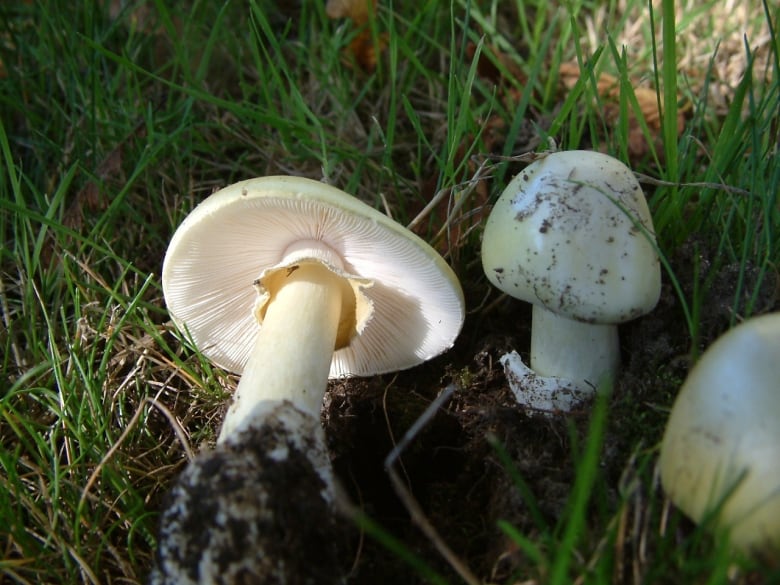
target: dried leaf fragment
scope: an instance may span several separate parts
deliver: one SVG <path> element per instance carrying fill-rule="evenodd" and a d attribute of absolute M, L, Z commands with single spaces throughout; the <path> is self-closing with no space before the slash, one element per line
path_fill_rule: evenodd
<path fill-rule="evenodd" d="M 368 23 L 376 12 L 377 0 L 328 0 L 326 7 L 326 13 L 329 18 L 334 19 L 345 18 L 351 20 L 358 32 L 350 44 L 347 52 L 351 54 L 359 68 L 366 71 L 371 71 L 375 69 L 379 53 L 388 45 L 388 33 L 381 33 L 375 38 Z"/>
<path fill-rule="evenodd" d="M 660 155 L 664 150 L 660 148 L 661 132 L 661 117 L 658 98 L 656 90 L 642 86 L 632 80 L 632 89 L 639 107 L 639 112 L 652 136 L 656 152 Z M 620 116 L 621 86 L 618 78 L 602 71 L 596 81 L 597 91 L 604 107 L 603 113 L 605 120 L 611 124 L 617 122 Z M 646 156 L 650 151 L 650 146 L 634 109 L 629 107 L 628 114 L 628 151 L 632 160 L 637 160 Z M 559 69 L 559 78 L 566 89 L 571 90 L 580 79 L 580 71 L 577 63 L 563 63 Z M 677 126 L 678 134 L 682 131 L 684 125 L 683 112 L 678 112 Z"/>

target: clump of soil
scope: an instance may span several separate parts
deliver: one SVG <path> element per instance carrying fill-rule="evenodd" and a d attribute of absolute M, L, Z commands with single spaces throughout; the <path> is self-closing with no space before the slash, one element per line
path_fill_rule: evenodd
<path fill-rule="evenodd" d="M 394 492 L 382 461 L 445 386 L 456 383 L 458 391 L 425 427 L 401 457 L 400 473 L 432 524 L 461 559 L 485 582 L 504 583 L 524 564 L 523 556 L 496 525 L 504 519 L 532 539 L 543 522 L 553 526 L 565 507 L 575 476 L 573 449 L 585 439 L 590 418 L 588 411 L 553 417 L 530 416 L 519 409 L 509 391 L 498 358 L 511 348 L 527 357 L 531 315 L 529 305 L 488 292 L 490 284 L 477 272 L 463 276 L 468 308 L 473 308 L 456 345 L 449 353 L 415 369 L 392 376 L 332 382 L 323 417 L 336 471 L 354 505 L 454 583 L 460 580 L 438 554 L 430 540 L 416 526 Z M 666 274 L 660 302 L 653 312 L 621 328 L 622 370 L 610 398 L 608 426 L 600 461 L 606 500 L 596 505 L 613 507 L 619 486 L 639 446 L 650 449 L 659 442 L 669 407 L 690 366 L 692 356 L 707 346 L 749 307 L 755 315 L 777 308 L 777 275 L 717 263 L 701 242 L 688 242 L 669 261 L 687 299 L 702 281 L 709 285 L 701 309 L 701 326 L 693 342 L 680 300 Z M 373 539 L 356 534 L 342 561 L 350 572 L 348 583 L 424 583 L 419 573 Z M 492 445 L 493 440 L 503 447 L 536 500 L 538 516 L 525 499 Z M 743 278 L 745 294 L 736 292 L 735 276 Z"/>

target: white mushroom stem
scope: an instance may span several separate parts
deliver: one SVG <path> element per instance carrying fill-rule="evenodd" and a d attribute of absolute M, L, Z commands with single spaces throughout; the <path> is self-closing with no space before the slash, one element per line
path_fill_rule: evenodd
<path fill-rule="evenodd" d="M 619 368 L 619 343 L 617 326 L 611 325 L 590 324 L 565 318 L 554 313 L 537 304 L 533 306 L 530 361 L 531 368 L 540 376 L 560 378 L 567 381 L 586 396 L 592 396 L 599 385 L 614 379 Z"/>
<path fill-rule="evenodd" d="M 246 366 L 243 372 L 231 406 L 227 412 L 219 438 L 220 442 L 252 422 L 252 414 L 257 405 L 265 401 L 289 401 L 298 409 L 318 419 L 322 401 L 326 390 L 329 370 L 335 344 L 342 303 L 342 289 L 340 277 L 321 264 L 306 263 L 289 268 L 284 282 L 270 301 L 263 322 Z"/>

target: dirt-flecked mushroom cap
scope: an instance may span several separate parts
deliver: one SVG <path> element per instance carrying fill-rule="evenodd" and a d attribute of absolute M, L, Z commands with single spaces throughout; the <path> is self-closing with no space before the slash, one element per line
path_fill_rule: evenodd
<path fill-rule="evenodd" d="M 652 241 L 652 221 L 642 190 L 629 168 L 613 157 L 592 151 L 564 151 L 550 154 L 530 165 L 513 179 L 495 205 L 485 227 L 482 248 L 483 265 L 488 278 L 497 288 L 518 299 L 543 306 L 548 310 L 567 318 L 587 323 L 616 324 L 633 319 L 649 311 L 656 305 L 660 292 L 660 263 Z"/>
<path fill-rule="evenodd" d="M 349 318 L 339 326 L 339 342 L 330 366 L 330 377 L 371 375 L 412 367 L 452 347 L 464 319 L 464 298 L 457 278 L 440 256 L 424 241 L 384 215 L 338 189 L 310 179 L 276 176 L 241 181 L 212 195 L 190 213 L 174 234 L 165 258 L 162 277 L 165 299 L 175 324 L 188 333 L 201 352 L 219 366 L 238 373 L 243 371 L 259 329 L 258 321 L 269 293 L 263 285 L 277 272 L 295 270 L 297 263 L 323 259 L 330 269 L 346 278 L 353 288 L 356 308 L 344 310 Z"/>

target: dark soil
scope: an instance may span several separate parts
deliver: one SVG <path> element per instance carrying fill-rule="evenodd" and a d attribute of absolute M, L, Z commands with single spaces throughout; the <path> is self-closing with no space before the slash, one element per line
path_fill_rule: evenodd
<path fill-rule="evenodd" d="M 509 392 L 498 357 L 511 348 L 527 358 L 530 333 L 530 306 L 490 291 L 488 281 L 476 272 L 460 279 L 473 284 L 465 291 L 470 312 L 458 342 L 450 352 L 415 369 L 392 376 L 332 382 L 323 416 L 336 471 L 354 504 L 453 583 L 462 582 L 437 553 L 430 539 L 410 521 L 410 514 L 399 500 L 382 465 L 387 455 L 438 394 L 450 383 L 458 386 L 454 396 L 423 429 L 402 456 L 400 473 L 431 523 L 457 555 L 485 582 L 501 583 L 524 573 L 524 557 L 496 524 L 504 519 L 532 539 L 545 523 L 553 527 L 562 514 L 575 477 L 575 453 L 587 436 L 590 417 L 587 411 L 552 417 L 533 416 L 520 410 Z M 653 312 L 621 328 L 622 370 L 609 399 L 608 424 L 600 462 L 600 473 L 591 503 L 594 548 L 625 494 L 630 477 L 642 476 L 642 486 L 653 485 L 653 468 L 669 407 L 689 368 L 692 358 L 750 309 L 755 315 L 778 307 L 776 274 L 763 274 L 749 267 L 743 275 L 746 294 L 734 302 L 739 265 L 719 265 L 701 242 L 690 241 L 669 260 L 686 298 L 692 298 L 694 286 L 706 285 L 708 291 L 700 308 L 701 326 L 693 342 L 679 298 L 666 273 L 660 302 Z M 425 582 L 420 574 L 372 538 L 356 531 L 353 544 L 342 555 L 350 583 L 409 584 Z M 535 516 L 489 439 L 502 445 L 533 495 L 542 518 Z M 640 538 L 628 528 L 624 550 L 626 567 L 640 562 L 630 541 Z M 662 498 L 657 491 L 634 499 L 642 509 Z M 659 528 L 649 520 L 642 529 L 648 531 L 649 545 L 642 554 L 652 556 L 652 531 Z M 636 509 L 642 518 L 647 510 Z"/>

